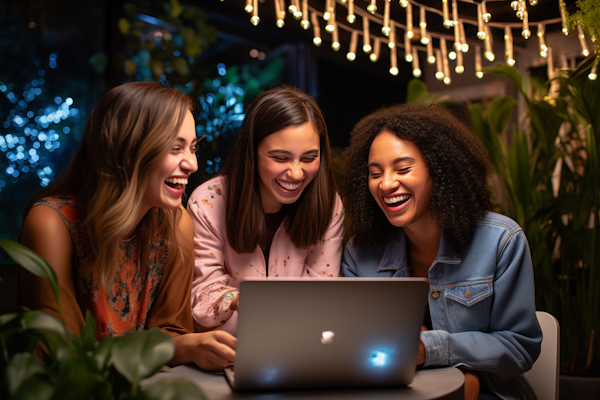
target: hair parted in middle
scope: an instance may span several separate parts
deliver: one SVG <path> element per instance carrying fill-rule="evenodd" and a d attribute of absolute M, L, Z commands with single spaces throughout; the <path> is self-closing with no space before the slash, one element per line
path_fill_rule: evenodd
<path fill-rule="evenodd" d="M 348 162 L 345 187 L 346 227 L 355 244 L 362 247 L 373 246 L 384 242 L 398 230 L 389 222 L 370 192 L 368 186 L 368 158 L 372 142 L 378 134 L 384 131 L 391 131 L 401 139 L 413 142 L 420 151 L 427 165 L 432 182 L 431 215 L 455 250 L 459 253 L 472 235 L 473 218 L 493 209 L 495 205 L 490 201 L 491 194 L 487 179 L 490 173 L 489 157 L 484 147 L 473 131 L 442 106 L 434 105 L 402 104 L 381 109 L 365 117 L 356 124 L 351 134 L 350 147 L 343 153 Z"/>
<path fill-rule="evenodd" d="M 321 111 L 314 100 L 300 89 L 286 85 L 282 85 L 264 92 L 250 104 L 231 155 L 221 172 L 225 177 L 226 222 L 227 238 L 230 246 L 238 253 L 253 253 L 267 232 L 264 212 L 259 187 L 260 178 L 258 174 L 257 151 L 260 144 L 266 137 L 288 127 L 298 126 L 308 122 L 312 124 L 320 139 L 320 167 L 318 173 L 295 203 L 284 206 L 286 210 L 284 224 L 287 234 L 297 248 L 306 248 L 317 243 L 325 233 L 329 224 L 334 207 L 336 189 L 332 166 L 330 149 L 326 124 Z"/>

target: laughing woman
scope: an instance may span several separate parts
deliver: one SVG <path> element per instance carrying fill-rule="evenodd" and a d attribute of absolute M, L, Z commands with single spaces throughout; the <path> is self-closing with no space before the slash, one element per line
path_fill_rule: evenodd
<path fill-rule="evenodd" d="M 335 189 L 326 125 L 320 110 L 312 98 L 300 90 L 289 86 L 281 86 L 263 93 L 251 103 L 239 132 L 235 147 L 221 175 L 206 182 L 193 192 L 188 203 L 188 210 L 194 223 L 196 265 L 192 293 L 193 315 L 197 331 L 222 330 L 235 336 L 237 329 L 237 308 L 239 296 L 239 284 L 243 278 L 261 276 L 298 277 L 338 277 L 341 257 L 344 213 L 341 201 Z"/>
<path fill-rule="evenodd" d="M 179 91 L 155 83 L 137 82 L 116 87 L 103 96 L 92 111 L 86 124 L 82 142 L 63 175 L 33 196 L 26 208 L 21 242 L 35 251 L 53 266 L 58 278 L 61 301 L 67 327 L 77 334 L 87 311 L 91 312 L 97 323 L 96 339 L 123 335 L 129 331 L 158 327 L 173 338 L 175 353 L 169 365 L 192 363 L 206 369 L 215 369 L 232 360 L 234 341 L 224 345 L 218 335 L 212 333 L 194 334 L 189 300 L 193 269 L 193 231 L 191 219 L 181 204 L 181 198 L 188 176 L 197 170 L 195 128 L 190 99 Z M 57 305 L 48 282 L 21 269 L 18 301 L 29 308 L 44 311 L 58 317 Z"/>
<path fill-rule="evenodd" d="M 457 366 L 465 372 L 465 396 L 471 399 L 536 399 L 522 373 L 530 369 L 540 352 L 541 332 L 535 313 L 532 261 L 527 241 L 521 228 L 511 219 L 493 212 L 487 180 L 489 169 L 486 152 L 472 131 L 439 106 L 402 105 L 380 110 L 366 117 L 355 126 L 346 155 L 349 163 L 346 179 L 347 221 L 352 238 L 345 250 L 342 268 L 345 276 L 380 277 L 425 277 L 430 285 L 424 327 L 421 333 L 417 364 L 424 367 L 441 366 Z"/>

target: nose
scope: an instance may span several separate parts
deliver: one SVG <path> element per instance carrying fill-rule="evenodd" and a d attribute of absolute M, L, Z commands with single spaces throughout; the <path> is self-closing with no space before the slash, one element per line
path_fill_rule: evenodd
<path fill-rule="evenodd" d="M 396 174 L 391 171 L 387 171 L 383 173 L 381 182 L 380 183 L 380 189 L 387 192 L 388 191 L 392 191 L 396 189 L 399 185 L 399 183 L 395 176 L 395 175 Z"/>
<path fill-rule="evenodd" d="M 184 156 L 180 164 L 181 168 L 187 172 L 191 173 L 196 172 L 198 168 L 198 164 L 196 154 L 191 152 Z"/>
<path fill-rule="evenodd" d="M 304 176 L 304 172 L 300 165 L 296 163 L 291 163 L 287 171 L 287 175 L 290 179 L 291 180 L 297 181 L 302 180 Z"/>

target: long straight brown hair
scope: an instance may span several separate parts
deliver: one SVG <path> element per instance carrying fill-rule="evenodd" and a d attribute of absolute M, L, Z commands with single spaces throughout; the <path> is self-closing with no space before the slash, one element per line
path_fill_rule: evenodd
<path fill-rule="evenodd" d="M 85 126 L 83 139 L 65 171 L 47 187 L 34 194 L 26 206 L 24 218 L 35 203 L 46 197 L 66 196 L 73 198 L 82 220 L 84 243 L 94 272 L 106 289 L 118 266 L 119 242 L 130 232 L 136 229 L 135 222 L 140 211 L 147 184 L 147 176 L 156 164 L 165 157 L 170 150 L 187 112 L 193 107 L 190 99 L 178 90 L 155 83 L 145 82 L 133 82 L 113 88 L 100 99 L 90 114 Z M 158 220 L 152 221 L 149 211 L 137 227 L 136 235 L 143 235 L 140 241 L 142 254 L 147 254 L 150 241 L 155 237 L 165 239 L 169 245 L 167 264 L 182 262 L 187 249 L 181 249 L 184 241 L 178 226 L 182 211 L 178 209 L 158 209 Z M 147 260 L 142 258 L 141 263 L 142 269 L 146 266 Z"/>
<path fill-rule="evenodd" d="M 222 172 L 225 176 L 226 210 L 226 228 L 229 245 L 238 253 L 253 253 L 266 234 L 265 214 L 260 194 L 257 161 L 257 150 L 261 142 L 268 136 L 285 128 L 311 122 L 320 139 L 320 167 L 318 173 L 296 202 L 286 206 L 285 229 L 293 244 L 299 248 L 306 248 L 317 243 L 324 235 L 330 222 L 335 200 L 336 190 L 331 161 L 331 154 L 326 125 L 321 111 L 314 100 L 300 89 L 284 85 L 269 90 L 261 94 L 250 104 L 233 150 Z"/>

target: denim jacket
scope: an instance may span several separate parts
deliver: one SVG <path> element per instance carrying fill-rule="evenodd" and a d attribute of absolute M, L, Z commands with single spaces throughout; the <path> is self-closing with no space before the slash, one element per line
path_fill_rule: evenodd
<path fill-rule="evenodd" d="M 471 239 L 460 255 L 454 252 L 442 233 L 438 254 L 428 271 L 430 285 L 429 300 L 433 330 L 420 332 L 426 354 L 424 367 L 439 366 L 463 367 L 478 371 L 482 388 L 486 388 L 502 399 L 536 399 L 535 395 L 522 373 L 529 370 L 540 353 L 542 334 L 535 312 L 533 270 L 528 243 L 522 229 L 511 219 L 502 215 L 490 212 L 474 221 L 474 230 Z M 344 276 L 375 277 L 409 277 L 410 273 L 407 261 L 407 242 L 403 230 L 399 228 L 397 236 L 375 247 L 359 248 L 350 241 L 344 251 L 342 266 Z"/>

